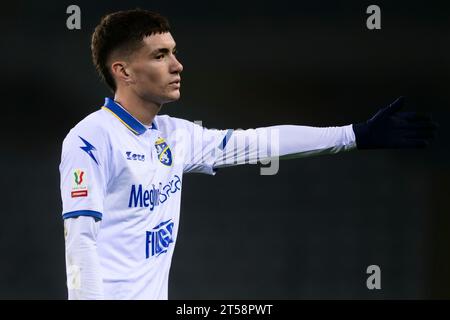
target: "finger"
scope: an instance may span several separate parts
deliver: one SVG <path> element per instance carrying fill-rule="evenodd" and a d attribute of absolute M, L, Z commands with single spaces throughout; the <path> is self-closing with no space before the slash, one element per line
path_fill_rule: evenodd
<path fill-rule="evenodd" d="M 393 117 L 404 120 L 411 121 L 431 121 L 432 119 L 432 117 L 430 113 L 410 112 L 397 112 L 397 113 L 393 115 Z"/>
<path fill-rule="evenodd" d="M 403 148 L 424 148 L 428 146 L 430 144 L 428 140 L 424 139 L 402 139 L 401 143 L 396 147 Z"/>
<path fill-rule="evenodd" d="M 403 107 L 405 98 L 402 96 L 398 97 L 393 103 L 390 104 L 386 110 L 386 114 L 389 115 L 391 115 L 397 112 Z"/>
<path fill-rule="evenodd" d="M 412 131 L 405 133 L 402 135 L 404 138 L 411 139 L 430 139 L 432 140 L 436 138 L 437 137 L 437 133 L 434 131 L 423 131 L 419 130 L 417 131 Z"/>
<path fill-rule="evenodd" d="M 372 119 L 374 120 L 378 119 L 382 119 L 390 116 L 394 114 L 402 108 L 404 101 L 404 97 L 400 96 L 402 97 L 397 98 L 396 100 L 386 107 L 379 110 Z"/>
<path fill-rule="evenodd" d="M 429 130 L 433 131 L 438 129 L 439 125 L 435 122 L 421 122 L 417 121 L 419 122 L 412 122 L 399 124 L 395 124 L 395 129 L 402 130 Z"/>

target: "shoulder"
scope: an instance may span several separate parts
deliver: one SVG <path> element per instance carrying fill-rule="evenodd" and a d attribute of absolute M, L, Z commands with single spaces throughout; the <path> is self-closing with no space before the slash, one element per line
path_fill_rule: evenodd
<path fill-rule="evenodd" d="M 165 133 L 172 133 L 176 130 L 187 130 L 191 131 L 195 129 L 196 128 L 201 128 L 201 125 L 198 124 L 194 122 L 184 119 L 173 117 L 166 115 L 159 115 L 155 117 L 155 123 L 158 130 Z"/>
<path fill-rule="evenodd" d="M 188 126 L 193 124 L 194 123 L 188 120 L 169 116 L 170 115 L 157 115 L 155 118 L 155 122 L 157 127 L 176 126 Z"/>
<path fill-rule="evenodd" d="M 108 124 L 111 122 L 107 120 L 108 115 L 104 112 L 106 111 L 100 109 L 90 114 L 83 119 L 74 126 L 69 132 L 66 136 L 63 143 L 63 147 L 69 147 L 75 141 L 78 145 L 82 140 L 82 142 L 86 141 L 91 144 L 103 144 L 110 140 L 109 139 L 110 126 Z"/>
<path fill-rule="evenodd" d="M 228 130 L 210 129 L 203 127 L 201 121 L 191 121 L 179 118 L 171 117 L 167 115 L 158 115 L 155 119 L 155 123 L 158 130 L 164 136 L 162 137 L 177 141 L 187 143 L 191 146 L 192 142 L 197 143 L 208 143 L 210 142 L 216 144 L 218 140 L 222 140 L 225 136 L 229 137 L 232 131 Z"/>

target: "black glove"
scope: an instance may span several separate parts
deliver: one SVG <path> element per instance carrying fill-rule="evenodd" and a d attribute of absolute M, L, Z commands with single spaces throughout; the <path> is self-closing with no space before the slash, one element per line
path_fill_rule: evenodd
<path fill-rule="evenodd" d="M 422 148 L 428 146 L 431 140 L 435 138 L 437 133 L 438 124 L 432 121 L 431 115 L 414 112 L 399 112 L 404 103 L 404 97 L 400 97 L 388 106 L 380 110 L 368 121 L 361 123 L 353 124 L 353 130 L 355 134 L 357 147 L 359 149 L 399 148 Z"/>

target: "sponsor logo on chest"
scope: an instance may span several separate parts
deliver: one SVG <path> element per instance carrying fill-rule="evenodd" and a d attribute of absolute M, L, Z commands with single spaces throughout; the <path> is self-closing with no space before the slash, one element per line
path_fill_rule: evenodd
<path fill-rule="evenodd" d="M 174 194 L 181 190 L 181 178 L 177 175 L 167 183 L 164 186 L 161 182 L 157 188 L 153 183 L 149 189 L 147 189 L 142 186 L 142 184 L 136 185 L 135 184 L 131 185 L 128 207 L 130 208 L 135 207 L 144 207 L 149 208 L 150 211 L 153 211 L 155 207 L 159 206 L 164 203 Z"/>
<path fill-rule="evenodd" d="M 154 256 L 158 256 L 162 254 L 167 252 L 170 244 L 174 242 L 173 237 L 173 233 L 174 223 L 171 219 L 166 221 L 162 222 L 156 226 L 150 231 L 146 231 L 146 259 Z"/>

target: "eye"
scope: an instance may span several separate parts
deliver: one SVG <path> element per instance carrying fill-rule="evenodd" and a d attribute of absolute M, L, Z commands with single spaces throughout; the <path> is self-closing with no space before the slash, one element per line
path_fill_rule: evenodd
<path fill-rule="evenodd" d="M 164 55 L 158 55 L 157 54 L 156 59 L 160 60 L 165 57 L 164 56 Z"/>

